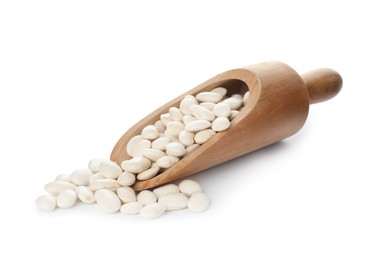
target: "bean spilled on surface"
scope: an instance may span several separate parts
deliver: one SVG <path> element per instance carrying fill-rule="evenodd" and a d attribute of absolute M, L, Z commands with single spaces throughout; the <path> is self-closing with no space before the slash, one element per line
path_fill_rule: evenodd
<path fill-rule="evenodd" d="M 183 209 L 187 208 L 194 212 L 203 212 L 208 208 L 210 201 L 197 182 L 190 180 L 183 180 L 177 185 L 171 183 L 151 190 L 146 190 L 136 193 L 131 187 L 137 180 L 142 181 L 150 179 L 161 173 L 165 170 L 173 166 L 186 156 L 215 136 L 217 132 L 225 131 L 231 126 L 231 122 L 247 102 L 249 96 L 249 92 L 227 96 L 227 89 L 219 87 L 207 92 L 198 93 L 196 96 L 188 95 L 180 102 L 179 107 L 171 107 L 167 113 L 161 115 L 159 120 L 154 123 L 143 128 L 140 134 L 132 137 L 126 146 L 126 152 L 132 158 L 124 161 L 119 165 L 109 160 L 101 159 L 94 159 L 89 162 L 87 168 L 78 169 L 71 174 L 61 174 L 52 182 L 45 185 L 45 191 L 50 194 L 41 196 L 36 199 L 36 204 L 39 209 L 45 211 L 53 211 L 56 207 L 63 208 L 72 207 L 78 201 L 87 204 L 96 202 L 104 212 L 111 213 L 120 212 L 124 214 L 133 215 L 138 214 L 144 218 L 150 219 L 158 217 L 167 211 Z"/>

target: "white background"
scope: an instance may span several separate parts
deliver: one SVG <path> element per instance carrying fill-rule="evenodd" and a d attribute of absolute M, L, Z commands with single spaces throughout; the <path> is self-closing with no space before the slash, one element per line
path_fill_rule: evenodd
<path fill-rule="evenodd" d="M 0 259 L 203 259 L 374 259 L 378 259 L 378 237 L 377 94 L 377 11 L 373 1 L 232 1 L 153 1 L 13 1 L 0 1 L 0 151 L 1 155 L 0 202 L 1 207 L 0 236 L 1 240 Z M 43 186 L 58 175 L 86 166 L 88 159 L 108 157 L 116 141 L 130 126 L 162 104 L 221 72 L 268 60 L 284 61 L 300 73 L 319 67 L 329 67 L 337 70 L 343 76 L 344 86 L 339 96 L 327 102 L 311 106 L 309 117 L 303 129 L 297 134 L 280 143 L 194 176 L 202 185 L 212 202 L 210 209 L 201 215 L 185 210 L 170 213 L 149 222 L 136 216 L 103 213 L 97 205 L 79 205 L 70 209 L 44 213 L 36 210 L 34 199 L 44 193 Z"/>

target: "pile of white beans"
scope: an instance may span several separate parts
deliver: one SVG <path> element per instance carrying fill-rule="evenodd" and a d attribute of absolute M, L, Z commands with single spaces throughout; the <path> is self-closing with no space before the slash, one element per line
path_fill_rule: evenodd
<path fill-rule="evenodd" d="M 151 219 L 162 215 L 165 211 L 176 210 L 187 208 L 194 212 L 203 212 L 209 207 L 209 199 L 197 182 L 190 180 L 184 180 L 177 184 L 168 184 L 152 190 L 144 190 L 137 193 L 131 186 L 138 180 L 143 181 L 154 177 L 166 169 L 171 167 L 208 140 L 218 132 L 226 130 L 230 127 L 230 121 L 235 118 L 248 100 L 249 92 L 244 93 L 244 97 L 238 93 L 228 97 L 226 88 L 218 87 L 209 92 L 202 92 L 194 96 L 188 95 L 180 103 L 180 108 L 171 107 L 168 113 L 161 115 L 159 120 L 153 125 L 146 126 L 140 134 L 131 138 L 126 147 L 130 160 L 123 161 L 120 165 L 113 161 L 101 159 L 94 159 L 90 161 L 87 168 L 78 169 L 71 174 L 61 174 L 52 182 L 45 185 L 45 191 L 50 194 L 37 197 L 36 204 L 39 209 L 45 211 L 53 211 L 56 207 L 63 208 L 68 208 L 72 206 L 78 201 L 88 204 L 97 202 L 103 211 L 109 213 L 120 212 L 126 214 L 138 214 L 142 217 Z"/>

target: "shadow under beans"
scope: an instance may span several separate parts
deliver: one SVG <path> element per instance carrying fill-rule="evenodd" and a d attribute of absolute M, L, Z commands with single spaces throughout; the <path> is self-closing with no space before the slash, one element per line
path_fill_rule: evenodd
<path fill-rule="evenodd" d="M 236 175 L 234 174 L 243 174 L 239 171 L 244 171 L 248 168 L 248 174 L 253 174 L 254 165 L 258 165 L 262 162 L 265 162 L 268 157 L 274 158 L 277 154 L 283 153 L 286 149 L 290 147 L 289 143 L 285 141 L 280 141 L 260 149 L 237 158 L 218 165 L 194 175 L 193 175 L 188 178 L 198 181 L 206 187 L 205 190 L 211 189 L 215 184 L 225 183 L 218 180 L 230 180 L 230 178 L 235 179 Z M 236 179 L 235 182 L 239 182 Z"/>

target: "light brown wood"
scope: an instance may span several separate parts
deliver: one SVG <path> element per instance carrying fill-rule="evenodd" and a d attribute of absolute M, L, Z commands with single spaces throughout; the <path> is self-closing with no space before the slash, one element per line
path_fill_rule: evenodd
<path fill-rule="evenodd" d="M 297 132 L 304 124 L 308 114 L 310 101 L 317 102 L 333 97 L 341 87 L 342 79 L 336 72 L 324 71 L 317 71 L 307 74 L 305 81 L 289 66 L 280 62 L 266 62 L 239 69 L 231 70 L 218 75 L 176 98 L 156 110 L 129 129 L 120 139 L 112 151 L 111 160 L 121 163 L 123 160 L 130 159 L 126 152 L 126 146 L 130 138 L 141 133 L 141 131 L 146 125 L 155 123 L 162 113 L 167 113 L 169 108 L 173 106 L 177 107 L 184 96 L 190 94 L 195 95 L 200 92 L 208 91 L 216 87 L 224 87 L 228 89 L 228 94 L 250 92 L 250 97 L 247 103 L 240 113 L 232 122 L 231 127 L 227 130 L 219 133 L 179 162 L 159 175 L 147 181 L 139 181 L 133 186 L 137 190 L 149 189 L 199 172 L 256 150 L 286 138 Z M 340 77 L 339 81 L 331 80 L 328 77 L 335 77 L 335 73 Z M 322 82 L 328 83 L 327 87 L 322 86 Z M 309 93 L 305 85 L 311 86 Z"/>

